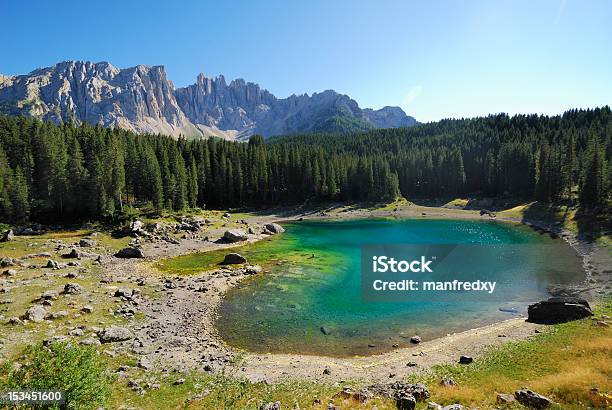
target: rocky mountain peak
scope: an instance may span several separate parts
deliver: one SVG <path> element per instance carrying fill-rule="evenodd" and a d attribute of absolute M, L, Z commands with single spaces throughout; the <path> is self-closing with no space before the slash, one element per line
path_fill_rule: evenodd
<path fill-rule="evenodd" d="M 177 89 L 168 78 L 164 66 L 139 65 L 121 70 L 108 62 L 64 61 L 52 66 L 35 70 L 26 75 L 0 76 L 0 112 L 16 115 L 23 114 L 57 122 L 68 121 L 84 121 L 111 127 L 119 127 L 141 133 L 159 133 L 192 137 L 214 135 L 226 138 L 246 138 L 256 132 L 265 136 L 314 131 L 325 131 L 330 120 L 340 118 L 345 120 L 332 122 L 350 124 L 350 130 L 407 126 L 416 124 L 415 120 L 407 115 L 398 107 L 386 107 L 380 110 L 361 109 L 357 102 L 347 96 L 328 89 L 319 93 L 295 95 L 280 100 L 259 85 L 239 78 L 227 83 L 223 75 L 213 78 L 198 74 L 195 84 Z"/>

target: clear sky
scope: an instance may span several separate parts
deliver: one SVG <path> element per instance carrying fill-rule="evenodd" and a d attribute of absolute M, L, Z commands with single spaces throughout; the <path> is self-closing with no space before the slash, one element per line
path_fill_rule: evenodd
<path fill-rule="evenodd" d="M 556 114 L 570 108 L 612 105 L 612 1 L 570 0 L 455 1 L 357 0 L 158 1 L 154 0 L 55 1 L 0 0 L 0 73 L 11 75 L 24 73 L 65 60 L 108 61 L 121 68 L 138 64 L 163 65 L 177 87 L 192 84 L 200 71 L 212 77 L 223 73 L 228 80 L 239 77 L 258 83 L 279 97 L 331 89 L 351 95 L 363 107 L 379 108 L 386 105 L 398 105 L 422 122 L 451 117 L 466 117 L 499 112 Z"/>

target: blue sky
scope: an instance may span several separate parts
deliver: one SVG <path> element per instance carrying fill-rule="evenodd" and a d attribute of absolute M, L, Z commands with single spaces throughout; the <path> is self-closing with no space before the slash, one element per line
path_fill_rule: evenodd
<path fill-rule="evenodd" d="M 192 84 L 200 71 L 212 77 L 223 73 L 227 79 L 241 78 L 258 83 L 280 97 L 331 88 L 355 98 L 362 107 L 379 108 L 386 105 L 398 105 L 422 122 L 451 117 L 467 117 L 499 112 L 556 114 L 571 108 L 599 106 L 612 103 L 612 1 L 571 0 L 505 1 L 296 0 L 220 1 L 60 1 L 0 0 L 0 35 L 3 40 L 0 73 L 14 75 L 70 59 L 110 62 L 120 68 L 138 64 L 163 65 L 176 86 Z"/>

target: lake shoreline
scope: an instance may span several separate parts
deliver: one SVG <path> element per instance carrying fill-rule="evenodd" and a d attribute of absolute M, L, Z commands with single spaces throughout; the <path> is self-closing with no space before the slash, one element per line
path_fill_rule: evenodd
<path fill-rule="evenodd" d="M 221 370 L 237 360 L 241 363 L 236 369 L 237 375 L 246 377 L 252 381 L 276 381 L 288 378 L 315 380 L 357 379 L 371 381 L 389 380 L 390 373 L 397 378 L 424 371 L 436 364 L 456 362 L 461 354 L 477 357 L 490 347 L 509 341 L 522 340 L 534 335 L 536 330 L 544 327 L 525 322 L 524 317 L 511 319 L 422 342 L 418 345 L 398 349 L 385 353 L 363 357 L 336 358 L 323 356 L 295 354 L 263 354 L 241 351 L 229 346 L 221 339 L 215 326 L 218 310 L 226 292 L 249 275 L 235 274 L 231 268 L 220 275 L 200 274 L 181 279 L 180 289 L 193 287 L 195 283 L 205 283 L 216 290 L 203 297 L 188 291 L 174 291 L 172 305 L 165 309 L 159 301 L 144 303 L 141 308 L 153 324 L 158 323 L 170 340 L 178 333 L 184 333 L 188 339 L 174 347 L 166 346 L 158 352 L 149 353 L 160 363 L 167 362 L 180 369 Z M 604 269 L 593 256 L 597 247 L 567 231 L 557 229 L 540 221 L 521 221 L 514 218 L 493 218 L 487 215 L 482 216 L 476 211 L 419 207 L 415 209 L 383 210 L 319 211 L 310 213 L 274 214 L 256 216 L 247 220 L 247 224 L 258 224 L 306 220 L 338 220 L 372 218 L 419 218 L 489 220 L 518 224 L 532 225 L 561 237 L 580 253 L 588 278 L 593 278 L 592 272 Z M 153 260 L 196 252 L 225 249 L 246 244 L 196 243 L 185 242 L 174 248 L 150 252 Z M 252 235 L 247 242 L 252 243 L 265 239 L 266 235 Z M 140 269 L 148 270 L 152 266 L 140 264 Z M 588 298 L 592 300 L 598 295 L 587 292 Z M 144 338 L 146 332 L 140 331 L 139 336 Z"/>

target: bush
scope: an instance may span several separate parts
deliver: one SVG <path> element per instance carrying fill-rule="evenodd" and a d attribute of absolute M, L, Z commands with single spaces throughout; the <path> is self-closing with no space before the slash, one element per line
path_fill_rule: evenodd
<path fill-rule="evenodd" d="M 79 409 L 99 408 L 105 404 L 111 393 L 111 375 L 102 359 L 98 356 L 94 347 L 75 345 L 68 343 L 53 343 L 49 347 L 45 347 L 41 344 L 30 346 L 25 350 L 20 358 L 18 366 L 4 366 L 0 371 L 0 387 L 27 390 L 62 390 L 65 395 L 65 403 L 62 408 Z"/>

